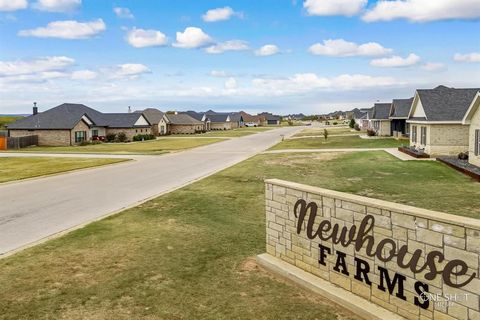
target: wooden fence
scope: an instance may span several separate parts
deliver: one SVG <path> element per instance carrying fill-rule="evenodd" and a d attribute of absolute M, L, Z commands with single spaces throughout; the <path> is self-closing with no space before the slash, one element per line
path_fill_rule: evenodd
<path fill-rule="evenodd" d="M 7 149 L 17 149 L 24 148 L 29 146 L 38 145 L 38 136 L 36 135 L 30 135 L 32 136 L 13 137 L 9 137 L 5 140 L 7 140 Z"/>

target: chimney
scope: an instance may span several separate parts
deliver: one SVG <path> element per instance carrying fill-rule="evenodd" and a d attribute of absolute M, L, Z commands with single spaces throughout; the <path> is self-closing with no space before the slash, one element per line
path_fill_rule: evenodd
<path fill-rule="evenodd" d="M 128 106 L 128 113 L 131 113 L 131 106 Z"/>
<path fill-rule="evenodd" d="M 32 103 L 34 104 L 33 109 L 33 115 L 39 114 L 38 113 L 37 103 L 36 102 Z"/>

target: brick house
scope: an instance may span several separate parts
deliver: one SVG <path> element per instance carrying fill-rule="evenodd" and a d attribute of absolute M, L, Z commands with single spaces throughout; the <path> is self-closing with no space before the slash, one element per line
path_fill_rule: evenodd
<path fill-rule="evenodd" d="M 201 121 L 196 119 L 185 113 L 165 113 L 162 119 L 159 123 L 159 135 L 180 134 L 192 134 L 204 131 L 206 130 L 205 123 Z"/>
<path fill-rule="evenodd" d="M 202 118 L 202 121 L 210 121 L 210 130 L 229 130 L 245 126 L 244 125 L 244 121 L 241 113 L 235 112 L 220 113 L 210 110 L 206 112 Z"/>
<path fill-rule="evenodd" d="M 468 137 L 469 145 L 468 149 L 469 155 L 469 162 L 472 164 L 480 167 L 480 90 L 475 96 L 463 120 L 463 125 L 469 125 L 469 139 Z"/>
<path fill-rule="evenodd" d="M 151 125 L 152 127 L 152 134 L 156 136 L 160 135 L 159 134 L 159 123 L 163 117 L 164 113 L 159 110 L 155 108 L 147 108 L 147 109 L 135 111 L 134 113 L 140 113 L 144 115 L 144 116 Z"/>
<path fill-rule="evenodd" d="M 373 109 L 371 119 L 371 126 L 376 132 L 378 136 L 391 136 L 391 121 L 389 118 L 391 106 L 391 103 L 375 103 Z"/>
<path fill-rule="evenodd" d="M 423 149 L 428 155 L 455 155 L 461 152 L 466 152 L 469 148 L 469 126 L 463 125 L 463 120 L 475 96 L 479 90 L 478 88 L 457 89 L 444 86 L 439 86 L 433 89 L 422 89 L 416 90 L 407 122 L 410 126 L 410 145 L 418 149 Z"/>
<path fill-rule="evenodd" d="M 102 113 L 98 111 L 81 104 L 65 103 L 43 112 L 37 112 L 38 109 L 35 107 L 32 115 L 21 119 L 7 126 L 9 137 L 15 137 L 35 135 L 39 137 L 39 146 L 69 146 L 79 144 L 97 137 L 105 136 L 110 133 L 118 133 L 122 132 L 126 134 L 128 140 L 132 140 L 136 134 L 142 134 L 151 133 L 151 125 L 142 114 L 136 113 Z"/>
<path fill-rule="evenodd" d="M 409 124 L 405 121 L 407 121 L 413 100 L 413 97 L 408 99 L 393 99 L 389 115 L 389 118 L 391 122 L 391 135 L 399 138 L 403 136 L 409 136 Z"/>

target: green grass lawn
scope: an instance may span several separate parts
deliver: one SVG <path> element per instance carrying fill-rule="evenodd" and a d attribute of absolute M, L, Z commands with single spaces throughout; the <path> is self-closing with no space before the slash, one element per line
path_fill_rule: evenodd
<path fill-rule="evenodd" d="M 319 149 L 342 148 L 392 148 L 400 146 L 406 142 L 404 141 L 399 141 L 392 138 L 378 139 L 363 139 L 357 136 L 347 136 L 335 137 L 331 136 L 326 140 L 322 137 L 315 138 L 297 139 L 286 140 L 274 146 L 271 150 L 292 149 Z"/>
<path fill-rule="evenodd" d="M 0 261 L 0 307 L 3 319 L 33 318 L 104 319 L 333 319 L 347 319 L 349 315 L 339 315 L 339 309 L 318 297 L 284 281 L 274 278 L 256 266 L 253 257 L 265 250 L 264 178 L 279 178 L 437 210 L 446 210 L 450 213 L 480 218 L 480 184 L 440 163 L 425 161 L 401 161 L 383 151 L 356 153 L 266 154 L 257 156 L 203 180 L 98 222 L 59 238 L 26 250 Z"/>
<path fill-rule="evenodd" d="M 7 125 L 16 121 L 19 119 L 23 118 L 19 116 L 0 116 L 0 130 L 4 130 L 6 125 Z"/>
<path fill-rule="evenodd" d="M 104 143 L 96 145 L 59 147 L 34 147 L 22 149 L 19 151 L 26 152 L 38 152 L 61 153 L 96 153 L 119 154 L 160 154 L 172 151 L 182 150 L 210 144 L 216 142 L 223 141 L 223 139 L 214 138 L 208 139 L 199 139 L 193 138 L 189 139 L 185 138 L 180 139 L 160 138 L 160 139 L 142 142 L 122 143 Z M 16 153 L 18 150 L 14 150 Z"/>
<path fill-rule="evenodd" d="M 319 136 L 317 135 L 323 136 L 323 133 L 325 128 L 308 128 L 294 135 L 296 137 Z M 351 128 L 347 127 L 333 127 L 331 128 L 326 128 L 329 134 L 329 135 L 350 134 L 360 134 L 360 132 L 354 131 L 353 133 Z"/>
<path fill-rule="evenodd" d="M 126 159 L 105 159 L 83 158 L 61 158 L 39 157 L 19 158 L 21 157 L 0 157 L 0 183 L 47 175 L 74 170 L 99 166 L 126 161 Z"/>

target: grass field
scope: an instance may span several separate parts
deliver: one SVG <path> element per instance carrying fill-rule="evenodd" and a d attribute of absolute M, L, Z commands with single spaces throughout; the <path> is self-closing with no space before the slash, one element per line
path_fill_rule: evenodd
<path fill-rule="evenodd" d="M 352 131 L 352 129 L 348 127 L 333 127 L 331 128 L 326 128 L 329 134 L 329 135 L 350 134 L 356 134 L 358 135 L 362 133 L 356 131 Z M 323 133 L 325 128 L 308 128 L 294 135 L 295 137 L 314 136 L 319 136 L 317 135 L 323 136 Z"/>
<path fill-rule="evenodd" d="M 349 136 L 335 137 L 331 136 L 326 140 L 322 137 L 315 138 L 286 140 L 274 146 L 271 150 L 292 149 L 319 149 L 342 148 L 392 148 L 400 146 L 406 142 L 402 141 L 399 141 L 392 138 L 378 139 L 363 139 L 357 136 Z"/>
<path fill-rule="evenodd" d="M 1 130 L 5 129 L 5 126 L 16 121 L 23 117 L 17 116 L 0 116 L 0 130 Z"/>
<path fill-rule="evenodd" d="M 60 153 L 95 153 L 118 154 L 160 154 L 173 151 L 177 151 L 196 147 L 218 142 L 224 139 L 213 138 L 209 139 L 186 138 L 178 139 L 162 138 L 160 139 L 142 142 L 122 143 L 106 143 L 95 145 L 79 146 L 57 147 L 34 147 L 22 149 L 21 152 L 37 152 Z M 19 150 L 15 150 L 16 153 Z"/>
<path fill-rule="evenodd" d="M 4 259 L 0 261 L 0 307 L 3 319 L 34 318 L 103 319 L 333 319 L 347 319 L 348 315 L 339 315 L 335 306 L 327 304 L 317 297 L 290 284 L 273 278 L 258 268 L 253 260 L 254 255 L 265 252 L 264 178 L 279 178 L 437 210 L 446 210 L 450 213 L 480 218 L 480 184 L 437 162 L 401 161 L 382 151 L 357 153 L 267 154 L 257 156 L 196 183 L 61 237 Z"/>
<path fill-rule="evenodd" d="M 15 157 L 0 157 L 0 183 L 47 175 L 80 169 L 127 161 L 123 159 L 105 159 L 83 158 L 68 158 L 34 157 L 25 158 Z"/>

